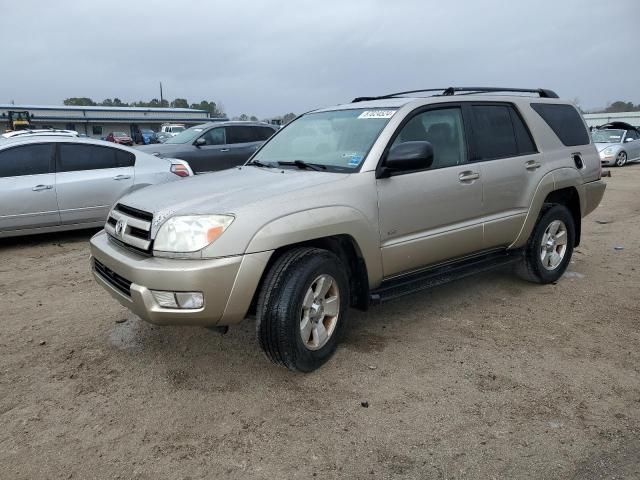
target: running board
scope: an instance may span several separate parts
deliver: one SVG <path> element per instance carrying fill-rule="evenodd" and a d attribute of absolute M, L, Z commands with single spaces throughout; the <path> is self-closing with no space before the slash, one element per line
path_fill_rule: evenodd
<path fill-rule="evenodd" d="M 522 259 L 523 250 L 510 250 L 490 253 L 466 259 L 414 273 L 408 274 L 385 281 L 376 289 L 370 292 L 370 304 L 379 304 L 407 295 L 441 285 L 473 275 L 518 262 Z"/>

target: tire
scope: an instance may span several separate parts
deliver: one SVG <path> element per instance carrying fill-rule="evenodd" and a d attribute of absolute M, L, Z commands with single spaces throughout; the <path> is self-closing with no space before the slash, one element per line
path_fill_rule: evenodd
<path fill-rule="evenodd" d="M 293 371 L 310 372 L 322 366 L 334 353 L 346 321 L 346 316 L 349 305 L 349 286 L 347 270 L 337 256 L 328 251 L 315 248 L 295 248 L 278 258 L 268 272 L 258 297 L 256 331 L 259 345 L 269 360 Z M 323 287 L 327 289 L 323 295 Z"/>
<path fill-rule="evenodd" d="M 543 212 L 537 222 L 526 246 L 523 260 L 516 268 L 517 274 L 525 280 L 532 282 L 543 284 L 553 283 L 561 277 L 569 264 L 575 243 L 575 223 L 571 213 L 565 205 L 554 204 L 548 206 Z"/>
<path fill-rule="evenodd" d="M 627 156 L 626 152 L 622 151 L 621 150 L 616 157 L 615 161 L 615 165 L 619 167 L 623 167 L 627 162 Z"/>

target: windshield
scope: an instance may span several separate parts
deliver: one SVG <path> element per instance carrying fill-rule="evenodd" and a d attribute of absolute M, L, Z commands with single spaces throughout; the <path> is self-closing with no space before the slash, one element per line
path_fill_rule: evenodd
<path fill-rule="evenodd" d="M 276 165 L 280 162 L 291 162 L 300 161 L 312 164 L 324 165 L 330 171 L 353 171 L 358 169 L 378 136 L 397 109 L 354 109 L 329 111 L 306 114 L 290 124 L 276 135 L 254 156 L 253 160 L 263 163 Z"/>
<path fill-rule="evenodd" d="M 165 144 L 184 144 L 193 142 L 196 138 L 200 136 L 205 129 L 201 127 L 192 127 L 185 130 L 173 137 L 172 137 L 165 142 Z"/>
<path fill-rule="evenodd" d="M 605 130 L 596 130 L 592 132 L 593 141 L 596 143 L 619 143 L 621 142 L 625 132 L 624 130 L 618 130 L 609 129 Z"/>

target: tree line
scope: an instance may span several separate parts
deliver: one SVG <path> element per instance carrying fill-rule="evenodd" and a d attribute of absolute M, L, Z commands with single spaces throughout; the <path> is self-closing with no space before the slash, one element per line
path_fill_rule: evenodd
<path fill-rule="evenodd" d="M 223 105 L 212 101 L 203 100 L 198 103 L 189 103 L 187 99 L 181 98 L 177 98 L 171 101 L 154 98 L 149 101 L 143 101 L 143 100 L 127 103 L 118 98 L 107 98 L 100 102 L 97 102 L 87 97 L 70 97 L 63 101 L 64 105 L 69 106 L 97 106 L 130 107 L 163 108 L 189 108 L 207 111 L 212 118 L 226 118 Z M 232 120 L 251 121 L 258 121 L 258 117 L 254 115 L 241 114 Z M 295 118 L 296 114 L 292 113 L 288 113 L 279 117 L 282 121 L 283 125 L 289 122 Z"/>
<path fill-rule="evenodd" d="M 203 100 L 198 103 L 193 103 L 189 104 L 188 100 L 183 98 L 177 98 L 170 102 L 164 99 L 160 100 L 154 98 L 149 101 L 140 100 L 128 103 L 118 98 L 108 98 L 100 102 L 97 102 L 87 97 L 70 97 L 63 101 L 64 105 L 71 106 L 104 106 L 127 107 L 165 108 L 189 108 L 207 111 L 211 117 L 220 118 L 226 117 L 223 106 L 212 101 Z"/>

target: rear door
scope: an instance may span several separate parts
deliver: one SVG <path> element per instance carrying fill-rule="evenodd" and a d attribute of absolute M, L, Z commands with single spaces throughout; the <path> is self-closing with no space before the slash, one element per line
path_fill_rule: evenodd
<path fill-rule="evenodd" d="M 61 224 L 69 224 L 99 222 L 105 221 L 110 207 L 134 184 L 134 173 L 135 155 L 130 152 L 107 146 L 77 143 L 59 143 L 56 159 L 56 180 L 57 196 L 60 213 Z"/>
<path fill-rule="evenodd" d="M 247 161 L 248 159 L 268 137 L 263 129 L 268 127 L 245 125 L 247 126 L 230 126 L 226 127 L 227 142 L 229 150 L 228 154 L 231 161 L 236 165 L 240 165 Z"/>
<path fill-rule="evenodd" d="M 473 103 L 468 106 L 472 122 L 473 138 L 471 161 L 482 171 L 483 184 L 484 247 L 489 248 L 507 246 L 515 240 L 525 220 L 528 209 L 534 193 L 542 177 L 549 169 L 545 167 L 542 154 L 538 152 L 531 135 L 515 106 L 509 103 L 482 102 Z"/>
<path fill-rule="evenodd" d="M 55 145 L 51 143 L 39 143 L 12 147 L 0 151 L 0 232 L 59 225 L 60 221 L 56 196 L 55 176 L 53 162 L 55 149 Z"/>

